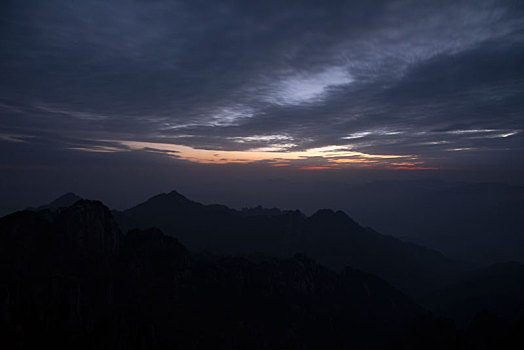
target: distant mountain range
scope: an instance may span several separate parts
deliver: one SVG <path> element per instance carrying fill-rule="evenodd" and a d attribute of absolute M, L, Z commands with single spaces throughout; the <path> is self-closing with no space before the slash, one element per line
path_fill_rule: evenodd
<path fill-rule="evenodd" d="M 193 188 L 186 191 L 203 203 L 227 203 L 236 208 L 261 205 L 271 208 L 275 206 L 292 209 L 298 208 L 309 216 L 321 208 L 329 208 L 342 210 L 363 226 L 372 227 L 378 232 L 438 250 L 451 259 L 471 261 L 479 266 L 511 260 L 524 263 L 524 234 L 521 223 L 521 217 L 524 210 L 524 186 L 513 185 L 501 183 L 478 183 L 421 179 L 376 181 L 360 184 L 353 184 L 336 177 L 330 180 L 304 182 L 300 180 L 269 179 L 265 182 L 251 182 L 247 179 L 237 186 L 209 188 Z"/>
<path fill-rule="evenodd" d="M 423 245 L 440 251 L 450 258 L 471 261 L 482 265 L 511 260 L 524 262 L 524 231 L 522 227 L 522 213 L 524 213 L 524 187 L 497 183 L 465 183 L 422 180 L 418 181 L 378 181 L 358 186 L 348 186 L 333 195 L 329 202 L 335 207 L 343 208 L 360 221 L 375 228 L 380 232 Z"/>
<path fill-rule="evenodd" d="M 233 257 L 197 260 L 174 238 L 166 236 L 156 229 L 132 230 L 123 236 L 108 208 L 98 201 L 80 200 L 70 207 L 56 208 L 50 217 L 48 206 L 40 212 L 24 211 L 12 214 L 0 219 L 0 315 L 4 344 L 9 348 L 32 348 L 60 340 L 62 348 L 170 348 L 267 349 L 277 347 L 290 349 L 353 348 L 372 348 L 385 346 L 387 336 L 403 329 L 422 309 L 403 294 L 377 277 L 349 268 L 337 274 L 300 255 L 282 260 L 273 259 L 257 264 L 245 259 Z"/>
<path fill-rule="evenodd" d="M 524 315 L 524 265 L 514 262 L 499 263 L 486 267 L 466 272 L 457 280 L 444 288 L 435 291 L 425 296 L 423 301 L 426 306 L 438 314 L 454 319 L 461 325 L 465 325 L 481 310 L 489 310 L 508 320 L 516 320 Z"/>
<path fill-rule="evenodd" d="M 221 205 L 205 205 L 192 201 L 174 191 L 156 196 L 124 212 L 111 211 L 100 202 L 84 200 L 70 193 L 44 206 L 0 217 L 0 335 L 7 348 L 29 349 L 59 342 L 62 348 L 97 349 L 166 349 L 170 348 L 193 349 L 327 349 L 460 349 L 464 348 L 519 349 L 524 345 L 524 266 L 518 263 L 499 264 L 479 270 L 466 271 L 463 266 L 432 250 L 387 236 L 361 226 L 344 213 L 323 209 L 308 217 L 297 211 L 257 208 L 238 211 Z M 463 330 L 455 328 L 453 318 Z"/>
<path fill-rule="evenodd" d="M 460 265 L 437 252 L 415 244 L 403 242 L 390 236 L 384 236 L 371 229 L 362 227 L 343 212 L 323 209 L 308 217 L 298 211 L 279 211 L 274 209 L 269 213 L 262 209 L 236 211 L 222 205 L 204 205 L 190 200 L 175 191 L 155 196 L 143 203 L 115 215 L 124 231 L 135 227 L 144 228 L 155 226 L 167 234 L 176 237 L 191 250 L 200 251 L 204 250 L 219 254 L 239 254 L 262 253 L 273 256 L 290 257 L 297 253 L 303 253 L 332 268 L 340 270 L 347 266 L 351 266 L 378 275 L 393 285 L 412 295 L 418 295 L 442 285 L 454 278 L 460 270 Z"/>

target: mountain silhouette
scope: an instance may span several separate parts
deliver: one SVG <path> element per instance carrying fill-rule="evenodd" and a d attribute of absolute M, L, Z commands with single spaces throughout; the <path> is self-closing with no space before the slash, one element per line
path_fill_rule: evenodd
<path fill-rule="evenodd" d="M 435 251 L 415 244 L 403 242 L 390 236 L 382 235 L 369 228 L 364 228 L 343 212 L 321 209 L 308 218 L 299 211 L 278 211 L 272 210 L 269 216 L 259 209 L 257 215 L 246 215 L 246 211 L 237 211 L 222 205 L 205 205 L 192 201 L 175 191 L 155 196 L 145 202 L 116 215 L 122 227 L 130 228 L 129 222 L 133 221 L 138 228 L 156 226 L 169 235 L 176 237 L 192 251 L 207 251 L 219 254 L 247 254 L 260 253 L 282 257 L 290 257 L 297 253 L 303 253 L 334 269 L 340 270 L 349 266 L 378 275 L 396 287 L 411 295 L 422 295 L 427 291 L 443 285 L 457 274 L 460 268 L 458 264 Z"/>
<path fill-rule="evenodd" d="M 3 342 L 7 347 L 25 349 L 59 343 L 62 348 L 92 349 L 97 348 L 127 349 L 168 348 L 269 349 L 382 348 L 391 334 L 401 330 L 417 315 L 425 311 L 407 297 L 378 277 L 349 268 L 339 273 L 327 269 L 306 256 L 298 255 L 288 259 L 272 259 L 259 264 L 240 257 L 221 257 L 215 260 L 196 260 L 177 239 L 165 235 L 157 229 L 132 230 L 123 235 L 109 209 L 97 201 L 80 200 L 68 208 L 62 208 L 51 221 L 42 213 L 31 211 L 17 212 L 0 219 L 0 326 Z"/>
<path fill-rule="evenodd" d="M 62 208 L 68 207 L 72 205 L 79 200 L 83 199 L 82 198 L 74 193 L 70 192 L 69 192 L 54 200 L 50 203 L 36 208 L 37 211 L 49 209 L 50 210 L 56 210 Z"/>
<path fill-rule="evenodd" d="M 477 262 L 479 266 L 512 260 L 524 263 L 524 235 L 522 235 L 521 214 L 524 210 L 524 187 L 506 184 L 488 183 L 460 183 L 431 180 L 407 181 L 392 180 L 372 182 L 364 185 L 347 187 L 331 197 L 332 205 L 349 209 L 354 217 L 381 232 L 436 249 L 451 258 Z"/>
<path fill-rule="evenodd" d="M 496 264 L 464 273 L 458 280 L 445 287 L 426 296 L 423 300 L 425 305 L 436 313 L 454 319 L 460 324 L 466 324 L 477 314 L 485 310 L 489 310 L 507 320 L 515 321 L 524 315 L 524 265 L 516 262 L 509 262 Z"/>
<path fill-rule="evenodd" d="M 270 208 L 272 209 L 265 208 L 260 205 L 257 206 L 252 208 L 242 208 L 241 210 L 241 214 L 245 216 L 273 216 L 282 215 L 282 211 L 280 209 L 276 208 Z"/>
<path fill-rule="evenodd" d="M 276 258 L 273 254 L 253 253 L 242 256 L 223 256 L 210 252 L 190 252 L 177 238 L 166 235 L 156 227 L 121 231 L 112 212 L 99 201 L 78 200 L 69 207 L 17 212 L 0 218 L 0 335 L 5 348 L 28 349 L 40 347 L 87 349 L 276 349 L 461 349 L 468 348 L 499 349 L 520 349 L 524 346 L 523 267 L 517 263 L 505 263 L 456 275 L 455 281 L 420 298 L 436 317 L 381 278 L 353 267 L 331 270 L 304 254 L 294 254 L 286 258 Z M 261 239 L 281 237 L 281 243 L 323 256 L 330 253 L 335 265 L 345 252 L 354 260 L 373 268 L 383 268 L 387 258 L 375 265 L 370 262 L 381 256 L 411 258 L 402 264 L 391 265 L 391 270 L 405 268 L 406 276 L 414 272 L 405 266 L 423 261 L 418 254 L 440 257 L 435 252 L 382 235 L 361 226 L 344 213 L 323 209 L 308 217 L 297 211 L 272 211 L 267 215 L 259 208 L 249 215 L 218 205 L 204 206 L 174 192 L 156 197 L 140 208 L 154 209 L 160 200 L 167 208 L 163 214 L 171 214 L 167 223 L 175 222 L 183 235 L 183 228 L 197 227 L 191 233 L 207 233 L 216 240 L 232 238 L 218 233 L 230 231 Z M 124 213 L 116 212 L 130 224 L 133 220 Z M 218 228 L 209 232 L 201 230 L 210 227 Z M 243 226 L 245 231 L 234 231 Z M 412 277 L 415 284 L 422 282 Z"/>

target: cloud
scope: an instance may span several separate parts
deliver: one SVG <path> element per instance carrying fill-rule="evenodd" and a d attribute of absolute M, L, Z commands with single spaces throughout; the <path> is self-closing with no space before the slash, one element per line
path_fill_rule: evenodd
<path fill-rule="evenodd" d="M 0 132 L 4 135 L 31 135 L 37 140 L 65 137 L 54 146 L 99 153 L 118 151 L 128 142 L 163 144 L 208 152 L 238 152 L 242 154 L 219 159 L 246 159 L 246 152 L 270 154 L 285 159 L 317 149 L 348 147 L 362 155 L 411 155 L 424 165 L 496 163 L 499 151 L 520 160 L 523 151 L 524 69 L 524 10 L 518 1 L 330 1 L 321 3 L 314 1 L 175 1 L 93 0 L 78 2 L 52 0 L 14 3 L 6 7 L 0 27 L 3 47 L 0 53 Z M 451 155 L 449 149 L 476 150 L 469 160 Z M 355 161 L 350 157 L 338 162 L 350 164 Z M 99 140 L 120 140 L 114 145 Z M 306 156 L 312 164 L 319 159 Z"/>
<path fill-rule="evenodd" d="M 340 67 L 333 67 L 317 73 L 303 74 L 294 75 L 272 84 L 270 89 L 272 93 L 264 99 L 268 102 L 279 105 L 291 105 L 315 102 L 320 102 L 329 91 L 330 88 L 349 84 L 354 81 L 350 74 L 344 69 Z"/>

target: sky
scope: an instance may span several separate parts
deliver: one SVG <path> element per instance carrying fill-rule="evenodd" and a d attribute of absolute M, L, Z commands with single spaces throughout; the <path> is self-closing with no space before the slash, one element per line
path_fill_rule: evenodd
<path fill-rule="evenodd" d="M 491 181 L 523 184 L 524 170 L 524 5 L 523 1 L 444 0 L 356 1 L 112 0 L 15 0 L 0 4 L 0 177 L 1 213 L 73 190 L 101 198 L 116 206 L 125 206 L 143 196 L 177 188 L 203 198 L 202 193 L 224 193 L 216 198 L 227 202 L 228 190 L 240 194 L 248 188 L 252 197 L 271 189 L 271 181 L 298 181 L 310 187 L 321 182 L 361 182 L 376 179 L 436 178 L 449 180 Z"/>

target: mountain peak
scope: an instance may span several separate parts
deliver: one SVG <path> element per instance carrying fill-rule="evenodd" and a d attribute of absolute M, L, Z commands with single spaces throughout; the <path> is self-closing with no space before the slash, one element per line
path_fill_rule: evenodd
<path fill-rule="evenodd" d="M 72 192 L 68 192 L 68 193 L 62 195 L 54 200 L 48 204 L 41 207 L 43 209 L 57 209 L 61 208 L 68 207 L 74 204 L 78 201 L 82 199 L 81 197 Z"/>
<path fill-rule="evenodd" d="M 341 211 L 340 210 L 336 211 L 329 209 L 319 209 L 309 218 L 316 220 L 323 220 L 325 219 L 341 221 L 346 221 L 348 220 L 354 222 L 345 212 Z"/>
<path fill-rule="evenodd" d="M 171 198 L 177 198 L 181 199 L 188 200 L 187 198 L 175 190 L 173 190 L 166 195 L 170 197 Z"/>
<path fill-rule="evenodd" d="M 152 197 L 147 201 L 146 202 L 156 201 L 167 202 L 181 202 L 190 201 L 187 198 L 175 190 L 172 191 L 168 193 L 162 193 Z"/>
<path fill-rule="evenodd" d="M 333 229 L 335 228 L 340 229 L 349 229 L 347 228 L 355 229 L 360 228 L 360 225 L 344 212 L 339 210 L 340 211 L 336 211 L 329 209 L 320 209 L 307 219 L 314 225 L 320 225 L 326 228 Z"/>

